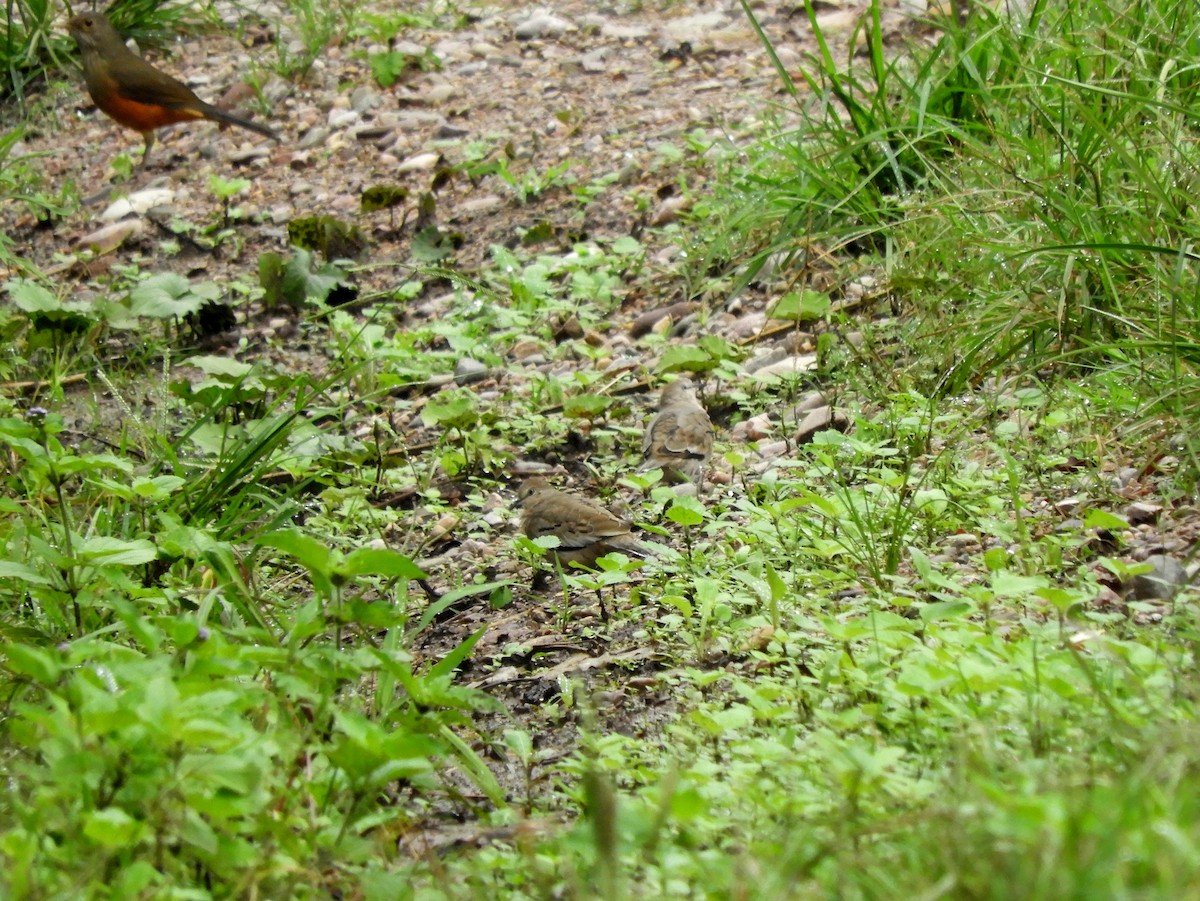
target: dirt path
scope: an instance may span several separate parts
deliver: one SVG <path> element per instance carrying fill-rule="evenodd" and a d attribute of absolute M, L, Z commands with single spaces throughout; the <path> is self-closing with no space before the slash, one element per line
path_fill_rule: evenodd
<path fill-rule="evenodd" d="M 546 219 L 570 236 L 622 236 L 674 218 L 681 201 L 663 206 L 667 196 L 702 194 L 712 172 L 700 150 L 714 140 L 741 142 L 760 129 L 764 113 L 787 106 L 769 59 L 737 3 L 630 11 L 577 1 L 531 12 L 526 4 L 506 3 L 452 31 L 402 32 L 391 49 L 437 60 L 439 68 L 423 72 L 416 66 L 386 90 L 375 83 L 365 56 L 389 49 L 363 40 L 328 47 L 302 79 L 284 82 L 268 68 L 279 61 L 268 29 L 241 22 L 248 45 L 220 35 L 193 36 L 160 64 L 212 99 L 220 98 L 248 70 L 265 81 L 263 92 L 275 105 L 270 122 L 287 136 L 278 147 L 238 130 L 220 131 L 209 123 L 165 131 L 150 168 L 118 188 L 125 193 L 157 188 L 156 219 L 178 221 L 201 233 L 221 217 L 221 204 L 208 185 L 209 176 L 250 178 L 253 186 L 235 199 L 244 216 L 232 246 L 220 246 L 212 259 L 173 260 L 161 253 L 162 232 L 146 228 L 114 254 L 114 261 L 138 260 L 148 269 L 173 268 L 216 274 L 251 269 L 260 252 L 284 249 L 289 220 L 318 212 L 357 218 L 363 189 L 396 184 L 411 191 L 406 227 L 396 229 L 388 213 L 363 216 L 371 263 L 408 261 L 417 199 L 446 168 L 468 164 L 448 185 L 442 177 L 436 191 L 436 220 L 463 235 L 455 265 L 470 271 L 494 243 L 512 242 L 534 222 Z M 80 83 L 53 120 L 35 124 L 26 148 L 47 155 L 41 168 L 49 185 L 74 182 L 82 196 L 91 196 L 109 182 L 108 165 L 118 152 L 140 153 L 140 139 L 94 111 Z M 54 253 L 70 253 L 96 228 L 105 206 L 84 207 L 49 231 L 7 213 L 14 235 L 35 261 L 46 264 Z M 802 5 L 760 5 L 758 13 L 783 62 L 793 69 L 814 46 Z M 833 39 L 847 38 L 860 16 L 858 0 L 844 9 L 822 3 L 821 22 Z M 513 188 L 499 176 L 463 177 L 501 160 L 523 187 Z M 567 191 L 601 181 L 586 208 Z M 285 25 L 277 39 L 295 55 L 298 39 Z M 544 186 L 547 190 L 522 202 L 523 188 Z M 382 273 L 376 281 L 385 286 L 395 274 Z"/>

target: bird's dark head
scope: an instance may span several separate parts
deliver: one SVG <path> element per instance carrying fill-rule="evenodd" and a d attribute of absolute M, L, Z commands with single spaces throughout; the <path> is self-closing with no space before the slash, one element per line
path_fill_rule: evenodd
<path fill-rule="evenodd" d="M 105 16 L 98 12 L 92 11 L 79 14 L 69 20 L 66 27 L 68 32 L 75 39 L 81 50 L 90 48 L 95 49 L 115 39 L 119 45 L 125 46 L 119 35 Z"/>
<path fill-rule="evenodd" d="M 550 487 L 548 482 L 544 479 L 540 477 L 535 476 L 526 479 L 517 490 L 517 505 L 521 504 L 540 491 L 544 491 Z"/>

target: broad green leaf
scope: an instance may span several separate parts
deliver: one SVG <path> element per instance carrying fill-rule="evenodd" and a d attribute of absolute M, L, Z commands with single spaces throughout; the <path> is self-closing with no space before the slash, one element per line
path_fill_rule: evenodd
<path fill-rule="evenodd" d="M 158 319 L 180 318 L 197 311 L 209 300 L 213 299 L 211 290 L 197 290 L 187 278 L 175 273 L 158 273 L 135 286 L 129 293 L 129 305 L 131 313 L 136 316 Z"/>
<path fill-rule="evenodd" d="M 478 418 L 476 411 L 476 394 L 466 389 L 442 391 L 430 399 L 421 410 L 421 418 L 425 425 L 431 427 L 437 426 L 463 428 L 475 424 Z"/>
<path fill-rule="evenodd" d="M 413 579 L 425 578 L 426 574 L 407 556 L 396 551 L 383 548 L 359 548 L 348 555 L 342 567 L 343 572 L 349 577 L 371 574 L 380 575 L 392 578 Z"/>
<path fill-rule="evenodd" d="M 14 561 L 0 560 L 0 578 L 11 578 L 35 584 L 43 585 L 52 583 L 50 579 L 25 565 Z"/>
<path fill-rule="evenodd" d="M 765 566 L 765 573 L 772 600 L 776 602 L 784 599 L 788 595 L 788 590 L 786 585 L 772 564 L 768 561 Z"/>
<path fill-rule="evenodd" d="M 197 368 L 211 376 L 225 376 L 236 380 L 248 375 L 254 368 L 254 364 L 239 361 L 228 356 L 200 355 L 186 359 L 186 364 Z"/>
<path fill-rule="evenodd" d="M 5 283 L 5 289 L 17 307 L 22 310 L 29 313 L 38 312 L 46 312 L 61 309 L 61 303 L 58 297 L 42 286 L 30 280 L 17 278 L 12 279 Z"/>
<path fill-rule="evenodd" d="M 141 822 L 135 819 L 123 810 L 115 807 L 108 807 L 88 812 L 84 816 L 84 834 L 92 841 L 105 847 L 114 848 L 125 848 L 135 843 L 145 827 Z"/>
<path fill-rule="evenodd" d="M 1047 587 L 1046 579 L 1042 577 L 1027 577 L 1008 570 L 998 570 L 992 574 L 991 587 L 997 597 L 1014 597 L 1018 598 L 1034 595 Z"/>
<path fill-rule="evenodd" d="M 289 555 L 311 572 L 321 574 L 327 577 L 331 574 L 334 563 L 334 553 L 328 545 L 296 529 L 286 529 L 265 535 L 258 541 L 261 545 L 278 549 Z"/>
<path fill-rule="evenodd" d="M 76 542 L 74 550 L 78 562 L 96 565 L 140 565 L 156 559 L 158 552 L 156 545 L 147 540 L 125 540 L 109 536 L 91 536 Z"/>
<path fill-rule="evenodd" d="M 593 419 L 607 411 L 613 405 L 613 399 L 605 396 L 592 394 L 582 394 L 565 399 L 563 405 L 563 411 L 564 415 L 575 418 Z"/>
<path fill-rule="evenodd" d="M 924 623 L 960 618 L 973 610 L 973 606 L 967 602 L 954 600 L 937 602 L 922 605 L 918 611 Z"/>
<path fill-rule="evenodd" d="M 831 307 L 831 300 L 827 294 L 810 289 L 797 292 L 790 292 L 782 296 L 776 303 L 769 314 L 770 318 L 789 321 L 809 321 L 819 319 L 827 315 Z"/>
<path fill-rule="evenodd" d="M 642 245 L 634 238 L 630 236 L 623 236 L 613 241 L 610 247 L 613 253 L 624 256 L 634 255 L 642 252 Z"/>
<path fill-rule="evenodd" d="M 10 643 L 0 646 L 0 651 L 6 659 L 6 668 L 13 672 L 30 678 L 43 685 L 52 685 L 58 680 L 63 668 L 55 652 L 23 644 Z"/>
<path fill-rule="evenodd" d="M 1085 528 L 1094 529 L 1105 529 L 1111 531 L 1121 531 L 1129 528 L 1129 524 L 1122 516 L 1103 510 L 1092 509 L 1087 512 L 1083 520 Z"/>
<path fill-rule="evenodd" d="M 695 347 L 684 345 L 668 347 L 660 358 L 655 368 L 658 373 L 667 373 L 681 371 L 701 372 L 715 367 L 716 363 L 709 354 Z"/>
<path fill-rule="evenodd" d="M 667 510 L 665 515 L 671 521 L 683 526 L 699 526 L 705 521 L 705 512 L 696 498 L 684 496 L 677 499 Z"/>
<path fill-rule="evenodd" d="M 163 475 L 151 478 L 139 477 L 134 479 L 131 487 L 135 495 L 143 498 L 155 500 L 165 499 L 185 484 L 186 480 L 177 476 Z"/>

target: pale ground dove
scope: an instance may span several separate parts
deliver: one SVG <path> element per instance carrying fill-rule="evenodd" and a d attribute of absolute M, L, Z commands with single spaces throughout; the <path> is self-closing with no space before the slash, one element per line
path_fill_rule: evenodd
<path fill-rule="evenodd" d="M 659 401 L 659 411 L 647 426 L 643 441 L 643 470 L 661 468 L 668 479 L 678 481 L 685 479 L 702 485 L 707 460 L 712 450 L 714 434 L 710 418 L 696 397 L 691 382 L 685 379 L 678 379 L 664 386 Z"/>
<path fill-rule="evenodd" d="M 557 536 L 560 542 L 557 548 L 547 552 L 547 556 L 557 556 L 564 568 L 573 562 L 592 568 L 599 557 L 612 552 L 620 552 L 632 557 L 644 558 L 655 552 L 655 548 L 636 539 L 631 533 L 631 524 L 594 501 L 555 489 L 544 478 L 532 477 L 524 481 L 518 491 L 518 503 L 523 509 L 521 528 L 531 540 L 548 535 Z"/>

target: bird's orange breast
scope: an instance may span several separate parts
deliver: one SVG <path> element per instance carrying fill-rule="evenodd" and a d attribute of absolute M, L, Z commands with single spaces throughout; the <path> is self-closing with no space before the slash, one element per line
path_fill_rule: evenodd
<path fill-rule="evenodd" d="M 164 126 L 205 117 L 200 110 L 183 107 L 172 108 L 156 104 L 141 103 L 121 96 L 118 91 L 112 91 L 105 96 L 93 98 L 100 109 L 122 125 L 145 133 Z"/>

